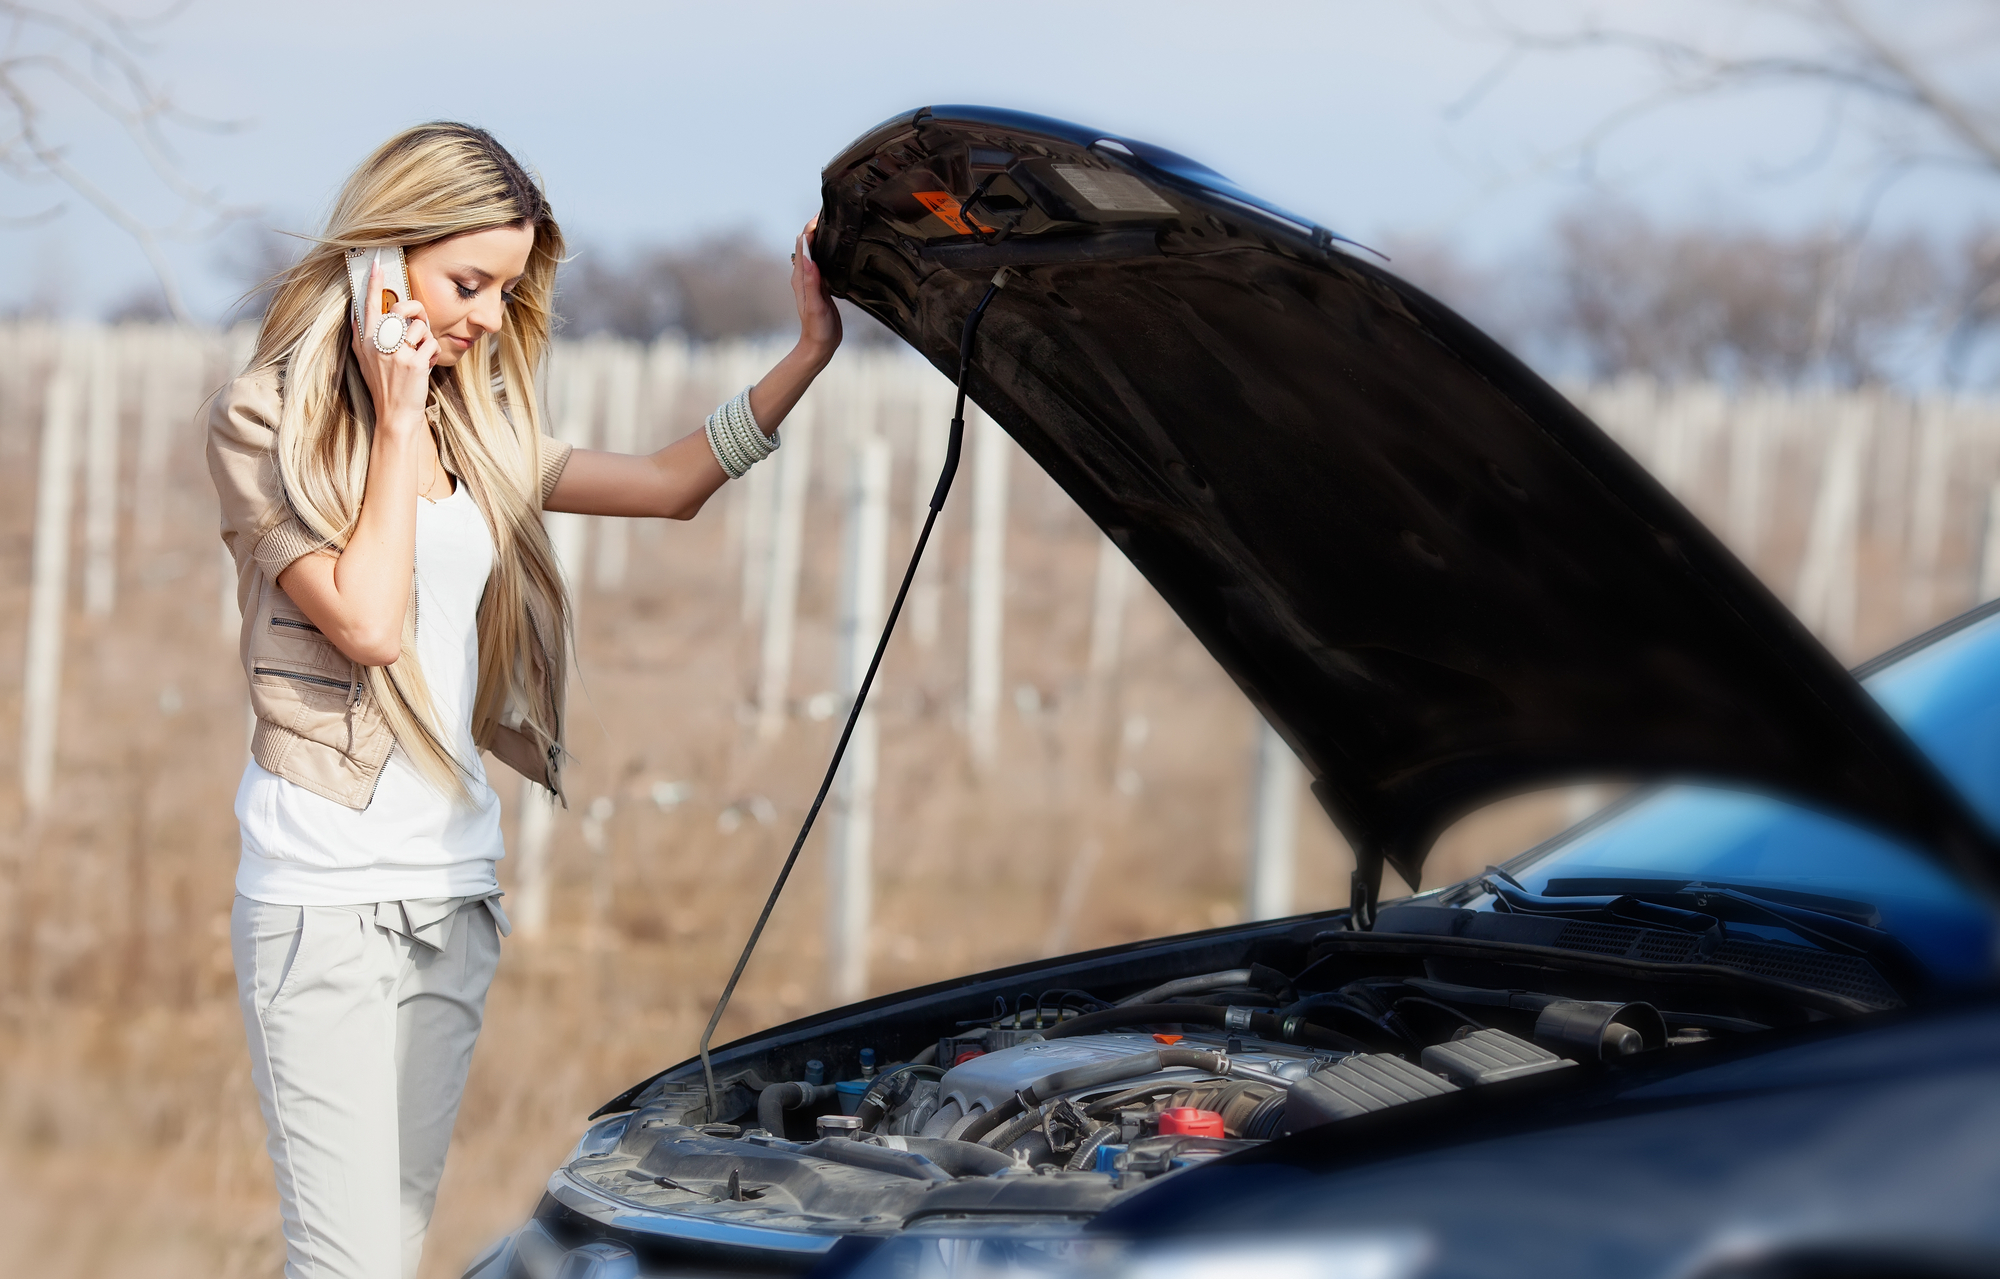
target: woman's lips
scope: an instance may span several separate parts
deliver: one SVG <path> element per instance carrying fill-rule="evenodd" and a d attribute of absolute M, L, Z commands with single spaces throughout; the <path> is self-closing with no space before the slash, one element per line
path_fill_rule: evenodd
<path fill-rule="evenodd" d="M 472 344 L 471 340 L 451 334 L 440 335 L 460 349 L 468 349 Z"/>

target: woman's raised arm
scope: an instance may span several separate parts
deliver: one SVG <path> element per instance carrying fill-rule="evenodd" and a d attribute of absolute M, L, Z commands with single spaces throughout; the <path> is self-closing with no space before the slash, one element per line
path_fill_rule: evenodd
<path fill-rule="evenodd" d="M 438 344 L 421 304 L 411 299 L 392 308 L 415 327 L 422 323 L 421 341 L 384 354 L 358 332 L 351 341 L 377 413 L 361 513 L 346 546 L 339 554 L 308 553 L 279 574 L 277 585 L 346 657 L 365 666 L 388 666 L 399 659 L 412 579 L 419 461 L 428 451 L 425 411 Z M 362 333 L 372 333 L 381 315 L 382 277 L 379 262 L 372 267 Z"/>
<path fill-rule="evenodd" d="M 696 431 L 647 456 L 577 449 L 571 455 L 546 505 L 547 510 L 599 515 L 691 519 L 728 478 L 701 431 Z M 790 278 L 800 321 L 800 337 L 794 348 L 750 390 L 750 408 L 760 430 L 772 436 L 834 354 L 842 337 L 840 317 L 818 269 L 805 251 L 817 219 L 801 235 Z"/>

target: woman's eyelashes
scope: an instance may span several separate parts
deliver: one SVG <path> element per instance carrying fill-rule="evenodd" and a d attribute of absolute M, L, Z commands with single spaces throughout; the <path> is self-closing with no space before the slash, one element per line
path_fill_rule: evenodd
<path fill-rule="evenodd" d="M 481 285 L 454 281 L 454 286 L 460 300 L 469 301 L 477 297 L 481 289 Z M 503 288 L 500 295 L 503 303 L 510 304 L 515 300 L 514 290 Z"/>

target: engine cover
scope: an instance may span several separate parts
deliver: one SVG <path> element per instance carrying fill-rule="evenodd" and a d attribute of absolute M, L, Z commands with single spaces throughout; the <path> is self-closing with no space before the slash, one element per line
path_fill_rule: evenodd
<path fill-rule="evenodd" d="M 940 1106 L 956 1102 L 967 1115 L 989 1110 L 1035 1081 L 1054 1072 L 1160 1048 L 1162 1044 L 1152 1034 L 1131 1032 L 1087 1035 L 1021 1044 L 982 1055 L 949 1069 L 940 1083 Z M 1305 1049 L 1284 1050 L 1252 1040 L 1234 1059 L 1283 1074 L 1303 1074 L 1316 1058 Z M 1187 1078 L 1191 1080 L 1205 1077 L 1202 1073 L 1183 1066 L 1118 1083 L 1120 1088 L 1154 1079 Z M 1186 1036 L 1179 1041 L 1182 1046 L 1221 1050 L 1224 1042 L 1221 1038 Z"/>

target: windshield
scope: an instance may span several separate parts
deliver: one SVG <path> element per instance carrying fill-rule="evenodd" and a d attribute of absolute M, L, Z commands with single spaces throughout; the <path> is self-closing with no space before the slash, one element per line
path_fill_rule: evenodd
<path fill-rule="evenodd" d="M 1510 863 L 1505 868 L 1529 893 L 1571 896 L 1590 886 L 1563 883 L 1570 880 L 1707 879 L 1864 903 L 1880 912 L 1880 927 L 1900 938 L 1939 979 L 1953 984 L 1991 980 L 1995 959 L 1995 920 L 1981 899 L 1928 858 L 1900 842 L 1830 816 L 1773 798 L 1713 787 L 1665 786 Z M 1989 825 L 2000 831 L 2000 612 L 1994 612 L 1884 665 L 1863 679 L 1864 686 L 1952 781 Z"/>

